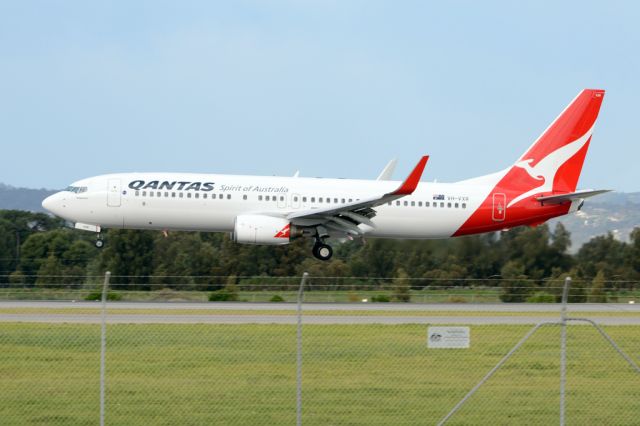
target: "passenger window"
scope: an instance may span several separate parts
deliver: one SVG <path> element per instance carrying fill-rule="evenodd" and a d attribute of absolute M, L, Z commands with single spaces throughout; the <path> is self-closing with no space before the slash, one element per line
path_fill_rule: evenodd
<path fill-rule="evenodd" d="M 245 193 L 243 196 L 243 200 L 247 200 L 247 196 Z"/>
<path fill-rule="evenodd" d="M 161 197 L 162 195 L 162 194 L 159 190 L 157 193 L 157 197 Z"/>
<path fill-rule="evenodd" d="M 270 201 L 270 196 L 268 195 L 266 196 L 265 197 L 265 201 Z"/>
<path fill-rule="evenodd" d="M 262 195 L 259 195 L 258 198 L 259 201 L 262 201 L 263 198 Z"/>
<path fill-rule="evenodd" d="M 429 207 L 430 206 L 430 202 L 425 202 L 425 207 Z"/>
<path fill-rule="evenodd" d="M 298 201 L 298 197 L 296 195 L 293 199 L 295 203 L 296 202 Z M 303 199 L 306 203 L 306 197 L 305 197 Z"/>
<path fill-rule="evenodd" d="M 448 204 L 447 202 L 447 207 L 450 208 L 451 208 L 452 203 L 451 205 L 450 201 Z"/>
<path fill-rule="evenodd" d="M 142 191 L 142 196 L 146 196 L 146 194 L 147 196 L 146 191 Z"/>
<path fill-rule="evenodd" d="M 199 197 L 199 193 L 195 193 L 195 198 L 198 199 Z"/>
<path fill-rule="evenodd" d="M 411 201 L 411 206 L 414 207 L 415 207 L 415 201 Z"/>
<path fill-rule="evenodd" d="M 348 199 L 348 200 L 350 204 L 353 200 L 351 198 Z"/>
<path fill-rule="evenodd" d="M 344 204 L 346 201 L 343 197 L 341 200 L 341 204 L 342 202 Z"/>
<path fill-rule="evenodd" d="M 456 202 L 454 205 L 455 208 L 458 208 L 459 206 L 458 202 L 457 204 Z"/>
<path fill-rule="evenodd" d="M 433 205 L 434 208 L 438 207 L 437 206 L 437 202 L 434 202 Z"/>
<path fill-rule="evenodd" d="M 303 197 L 302 200 L 303 202 L 307 202 L 307 197 Z M 296 197 L 294 197 L 294 201 L 298 201 L 298 198 Z"/>
<path fill-rule="evenodd" d="M 396 201 L 396 206 L 400 206 L 401 202 L 400 201 Z"/>
<path fill-rule="evenodd" d="M 462 207 L 463 209 L 466 208 L 466 203 L 462 203 Z"/>
<path fill-rule="evenodd" d="M 165 192 L 164 196 L 167 197 L 169 197 L 169 193 L 167 192 Z"/>
<path fill-rule="evenodd" d="M 208 194 L 206 193 L 204 193 L 203 196 L 204 199 L 207 199 L 208 198 Z"/>
<path fill-rule="evenodd" d="M 315 201 L 315 197 L 311 197 L 311 202 L 314 203 Z"/>
<path fill-rule="evenodd" d="M 441 202 L 440 205 L 441 208 L 444 208 L 444 202 Z"/>
<path fill-rule="evenodd" d="M 338 199 L 336 198 L 334 198 L 334 203 L 338 204 L 336 203 L 338 203 Z"/>
<path fill-rule="evenodd" d="M 321 203 L 323 202 L 323 198 L 321 197 L 319 197 L 318 202 Z"/>
<path fill-rule="evenodd" d="M 150 191 L 149 194 L 150 197 L 153 197 L 154 196 L 154 192 L 152 191 Z"/>
<path fill-rule="evenodd" d="M 284 196 L 280 196 L 280 201 L 284 201 Z"/>
<path fill-rule="evenodd" d="M 135 196 L 139 196 L 139 191 L 135 191 Z"/>
<path fill-rule="evenodd" d="M 231 199 L 231 194 L 227 194 L 227 199 Z"/>
<path fill-rule="evenodd" d="M 171 195 L 173 199 L 174 197 L 175 199 L 176 193 L 175 192 L 170 193 L 173 195 Z"/>
<path fill-rule="evenodd" d="M 419 207 L 422 207 L 422 201 L 419 201 L 418 204 Z"/>
<path fill-rule="evenodd" d="M 212 193 L 214 194 L 211 194 L 211 199 L 216 199 L 216 194 Z"/>
<path fill-rule="evenodd" d="M 408 201 L 404 201 L 403 205 L 404 203 L 404 206 L 408 206 Z"/>
<path fill-rule="evenodd" d="M 187 198 L 191 198 L 191 193 L 187 193 Z"/>
<path fill-rule="evenodd" d="M 179 198 L 183 198 L 184 194 L 185 193 L 180 192 L 179 194 Z"/>

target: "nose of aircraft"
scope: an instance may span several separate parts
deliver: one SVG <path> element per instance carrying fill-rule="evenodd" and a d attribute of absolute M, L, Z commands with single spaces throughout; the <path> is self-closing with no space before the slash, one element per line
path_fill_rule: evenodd
<path fill-rule="evenodd" d="M 42 207 L 48 211 L 60 217 L 62 212 L 61 212 L 63 205 L 63 200 L 60 192 L 53 194 L 46 198 L 42 202 Z"/>

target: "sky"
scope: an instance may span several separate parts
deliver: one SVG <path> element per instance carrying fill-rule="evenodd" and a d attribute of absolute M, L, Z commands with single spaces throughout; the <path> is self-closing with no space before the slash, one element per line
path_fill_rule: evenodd
<path fill-rule="evenodd" d="M 611 1 L 449 2 L 401 1 L 125 1 L 5 1 L 0 4 L 0 182 L 16 186 L 57 189 L 81 178 L 112 172 L 151 171 L 276 175 L 293 175 L 374 179 L 391 158 L 399 159 L 395 177 L 402 180 L 423 154 L 431 155 L 422 180 L 454 181 L 494 172 L 513 163 L 582 88 L 599 88 L 607 91 L 578 187 L 640 192 L 640 108 L 640 3 Z"/>

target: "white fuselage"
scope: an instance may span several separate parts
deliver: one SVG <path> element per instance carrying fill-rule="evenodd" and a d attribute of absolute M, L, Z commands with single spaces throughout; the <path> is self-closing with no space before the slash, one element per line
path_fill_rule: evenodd
<path fill-rule="evenodd" d="M 394 190 L 401 182 L 343 179 L 168 173 L 128 173 L 104 175 L 85 179 L 74 183 L 71 188 L 85 188 L 82 192 L 61 191 L 48 198 L 43 204 L 48 210 L 69 221 L 105 228 L 118 228 L 225 232 L 233 231 L 236 217 L 242 214 L 283 215 L 293 212 L 339 205 Z M 452 236 L 479 206 L 504 172 L 483 177 L 457 183 L 420 183 L 414 193 L 395 201 L 376 207 L 376 215 L 372 220 L 375 226 L 365 234 L 375 237 L 402 238 L 444 238 Z"/>

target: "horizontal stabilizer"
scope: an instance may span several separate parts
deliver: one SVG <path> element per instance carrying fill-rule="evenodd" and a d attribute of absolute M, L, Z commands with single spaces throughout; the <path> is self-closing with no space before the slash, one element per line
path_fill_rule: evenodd
<path fill-rule="evenodd" d="M 565 202 L 586 198 L 598 195 L 604 193 L 612 191 L 610 190 L 583 190 L 570 193 L 564 194 L 545 196 L 536 198 L 536 200 L 540 202 L 544 205 L 557 204 L 562 204 Z"/>

